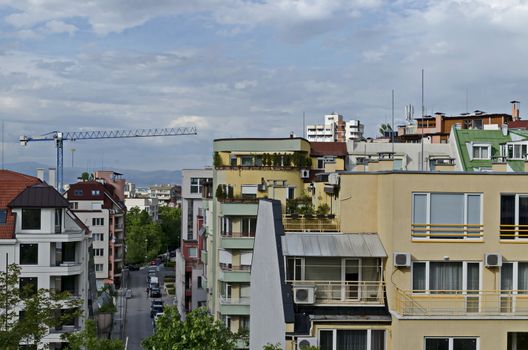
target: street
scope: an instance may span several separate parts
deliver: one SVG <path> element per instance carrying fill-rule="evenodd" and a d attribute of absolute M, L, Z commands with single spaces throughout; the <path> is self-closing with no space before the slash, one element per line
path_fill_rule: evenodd
<path fill-rule="evenodd" d="M 128 345 L 127 349 L 132 350 L 138 350 L 142 349 L 140 345 L 143 339 L 151 335 L 153 331 L 152 320 L 150 317 L 150 311 L 151 299 L 147 297 L 146 290 L 146 284 L 147 268 L 142 268 L 140 271 L 129 271 L 128 289 L 132 290 L 132 297 L 128 299 L 127 303 L 126 320 L 126 325 L 125 340 L 128 335 Z M 174 273 L 173 269 L 166 270 L 161 265 L 158 274 L 160 282 L 160 286 L 162 291 L 162 299 L 166 305 L 172 305 L 173 296 L 168 296 L 163 289 L 163 277 L 170 273 Z"/>

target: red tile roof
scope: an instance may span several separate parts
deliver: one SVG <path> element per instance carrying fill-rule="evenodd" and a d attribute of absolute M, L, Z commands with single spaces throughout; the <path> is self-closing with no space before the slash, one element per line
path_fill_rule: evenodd
<path fill-rule="evenodd" d="M 346 143 L 344 142 L 310 142 L 311 148 L 311 156 L 324 156 L 326 155 L 331 156 L 346 156 L 348 155 Z"/>
<path fill-rule="evenodd" d="M 528 129 L 528 120 L 518 120 L 508 123 L 508 128 L 511 129 Z"/>
<path fill-rule="evenodd" d="M 14 238 L 14 232 L 15 216 L 7 206 L 11 201 L 27 188 L 33 185 L 41 183 L 42 181 L 35 177 L 8 170 L 0 170 L 0 209 L 7 209 L 8 212 L 6 224 L 0 224 L 0 239 L 10 239 Z"/>

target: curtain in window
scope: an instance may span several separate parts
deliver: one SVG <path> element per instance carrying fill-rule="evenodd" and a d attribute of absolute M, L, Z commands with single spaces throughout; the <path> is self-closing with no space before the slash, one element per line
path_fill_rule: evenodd
<path fill-rule="evenodd" d="M 416 262 L 414 263 L 413 264 L 413 291 L 425 291 L 426 287 L 426 264 L 423 262 Z"/>
<path fill-rule="evenodd" d="M 320 332 L 319 345 L 320 350 L 333 350 L 333 331 L 331 330 L 321 330 Z"/>
<path fill-rule="evenodd" d="M 371 349 L 369 350 L 385 350 L 385 332 L 382 330 L 371 330 Z"/>
<path fill-rule="evenodd" d="M 472 291 L 478 291 L 480 287 L 479 284 L 479 272 L 480 268 L 478 263 L 468 263 L 467 266 L 467 290 Z M 474 292 L 477 293 L 479 292 Z"/>
<path fill-rule="evenodd" d="M 519 205 L 518 224 L 521 225 L 528 225 L 528 196 L 519 196 Z M 528 236 L 523 236 L 527 234 L 528 234 L 528 230 L 524 227 L 519 227 L 519 234 L 521 234 L 521 238 L 528 238 Z M 527 230 L 527 231 L 521 231 L 523 230 Z"/>
<path fill-rule="evenodd" d="M 425 194 L 414 194 L 413 211 L 413 223 L 416 224 L 423 224 L 427 223 L 426 210 L 427 212 L 427 195 Z"/>
<path fill-rule="evenodd" d="M 505 291 L 506 290 L 512 290 L 513 288 L 513 264 L 511 263 L 503 263 L 502 267 L 501 268 L 501 290 Z"/>
<path fill-rule="evenodd" d="M 501 195 L 501 208 L 500 225 L 511 225 L 515 224 L 515 195 Z M 506 235 L 501 237 L 501 239 L 510 239 L 514 238 L 511 231 L 505 231 L 508 229 L 513 229 L 513 227 L 503 227 L 501 231 L 501 235 Z"/>
<path fill-rule="evenodd" d="M 429 286 L 430 290 L 462 290 L 462 263 L 442 262 L 430 262 L 430 277 Z"/>
<path fill-rule="evenodd" d="M 518 263 L 518 289 L 520 294 L 528 294 L 528 263 Z"/>
<path fill-rule="evenodd" d="M 336 350 L 366 350 L 367 344 L 367 330 L 337 330 L 337 345 Z"/>

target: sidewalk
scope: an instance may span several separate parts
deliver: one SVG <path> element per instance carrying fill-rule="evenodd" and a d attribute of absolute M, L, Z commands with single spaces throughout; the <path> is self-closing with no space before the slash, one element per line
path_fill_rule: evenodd
<path fill-rule="evenodd" d="M 117 292 L 117 296 L 115 301 L 116 311 L 113 316 L 113 322 L 112 326 L 111 339 L 119 339 L 125 342 L 124 336 L 124 332 L 126 325 L 126 314 L 127 302 L 126 293 L 128 285 L 128 270 L 123 269 L 122 273 L 123 279 L 121 287 Z"/>

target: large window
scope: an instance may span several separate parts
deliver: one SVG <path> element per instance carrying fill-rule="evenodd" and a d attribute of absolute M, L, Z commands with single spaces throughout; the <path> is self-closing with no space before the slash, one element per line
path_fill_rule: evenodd
<path fill-rule="evenodd" d="M 7 221 L 7 210 L 5 209 L 0 209 L 0 224 L 5 224 Z"/>
<path fill-rule="evenodd" d="M 528 194 L 502 194 L 501 199 L 500 226 L 500 239 L 517 239 L 528 238 Z"/>
<path fill-rule="evenodd" d="M 241 227 L 242 228 L 241 232 L 242 236 L 247 236 L 251 237 L 255 236 L 257 219 L 254 217 L 249 217 L 245 218 L 241 218 Z"/>
<path fill-rule="evenodd" d="M 204 184 L 207 179 L 205 178 L 191 178 L 190 181 L 190 193 L 200 193 L 202 192 L 202 188 L 203 182 Z"/>
<path fill-rule="evenodd" d="M 92 218 L 92 226 L 104 226 L 104 218 Z"/>
<path fill-rule="evenodd" d="M 21 298 L 27 298 L 32 296 L 36 294 L 38 289 L 38 278 L 36 277 L 23 277 L 19 279 L 19 289 Z"/>
<path fill-rule="evenodd" d="M 527 144 L 508 144 L 507 143 L 506 148 L 508 159 L 526 159 L 527 155 Z"/>
<path fill-rule="evenodd" d="M 507 293 L 512 292 L 518 294 L 528 294 L 528 262 L 503 262 L 501 269 L 501 290 Z"/>
<path fill-rule="evenodd" d="M 473 239 L 482 237 L 482 194 L 458 193 L 413 193 L 413 200 L 412 227 L 412 237 L 423 239 Z"/>
<path fill-rule="evenodd" d="M 41 226 L 41 210 L 39 209 L 22 209 L 22 229 L 25 230 L 40 230 Z"/>
<path fill-rule="evenodd" d="M 320 350 L 385 350 L 385 330 L 379 330 L 370 329 L 364 330 L 343 330 L 330 329 L 326 330 L 320 330 L 319 335 L 319 346 Z"/>
<path fill-rule="evenodd" d="M 472 145 L 472 149 L 471 156 L 472 154 L 472 159 L 490 159 L 491 151 L 491 147 L 488 143 L 488 145 L 482 144 L 474 144 Z"/>
<path fill-rule="evenodd" d="M 479 339 L 475 337 L 425 337 L 425 350 L 479 350 Z"/>
<path fill-rule="evenodd" d="M 476 262 L 413 262 L 412 269 L 412 288 L 414 293 L 452 293 L 449 291 L 463 291 L 468 294 L 476 294 L 480 289 L 480 263 Z"/>
<path fill-rule="evenodd" d="M 20 264 L 23 265 L 37 265 L 38 263 L 38 244 L 20 244 Z"/>

